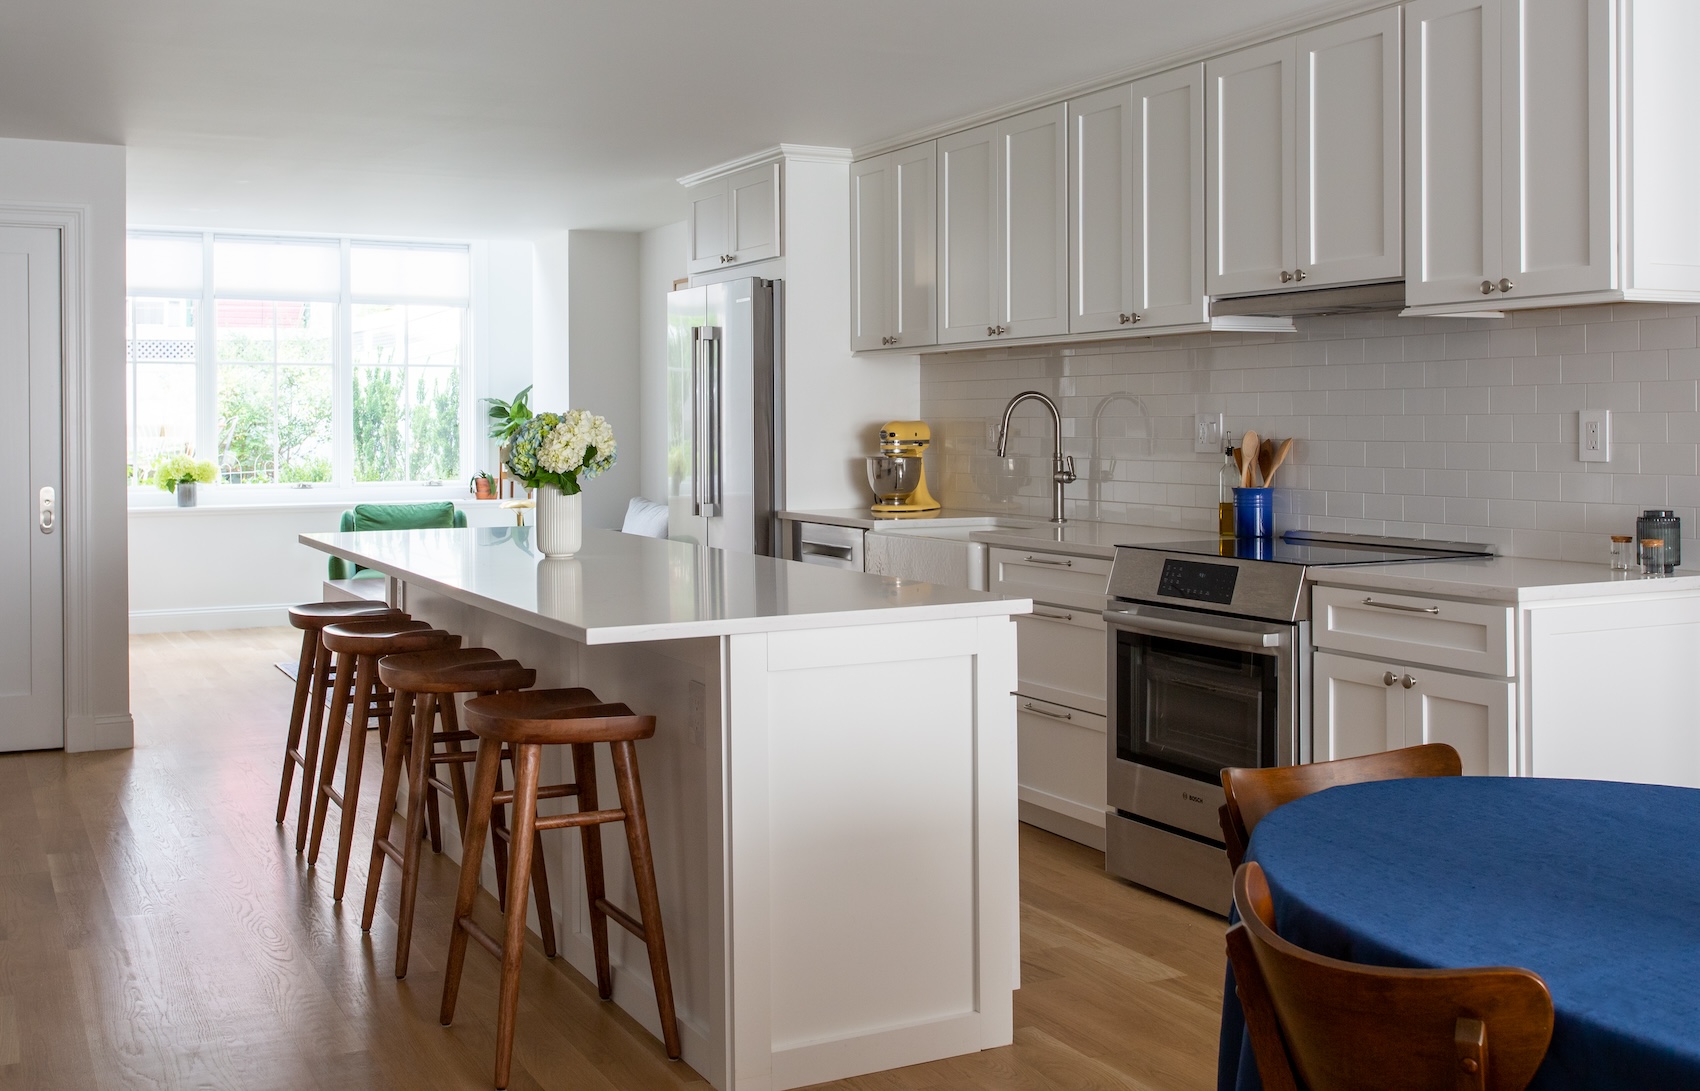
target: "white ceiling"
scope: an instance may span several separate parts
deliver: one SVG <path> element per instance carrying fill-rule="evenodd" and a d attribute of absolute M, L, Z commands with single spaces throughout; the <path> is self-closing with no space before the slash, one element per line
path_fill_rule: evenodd
<path fill-rule="evenodd" d="M 512 238 L 566 228 L 642 229 L 684 217 L 678 176 L 782 142 L 847 147 L 875 142 L 1121 70 L 1340 0 L 490 0 L 5 0 L 0 5 L 0 136 L 126 144 L 129 151 L 130 216 L 135 223 Z"/>

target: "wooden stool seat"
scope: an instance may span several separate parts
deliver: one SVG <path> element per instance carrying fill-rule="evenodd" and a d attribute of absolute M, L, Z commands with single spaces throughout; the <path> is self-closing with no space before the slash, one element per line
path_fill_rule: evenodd
<path fill-rule="evenodd" d="M 354 601 L 305 603 L 289 608 L 289 621 L 304 633 L 297 670 L 276 812 L 276 824 L 282 825 L 286 815 L 296 767 L 302 771 L 296 838 L 297 854 L 305 850 L 314 796 L 314 778 L 322 732 L 327 693 L 333 682 L 332 653 L 322 645 L 321 630 L 327 625 L 350 620 L 407 620 L 409 615 L 382 602 Z"/>
<path fill-rule="evenodd" d="M 381 749 L 387 749 L 393 712 L 393 694 L 379 679 L 378 661 L 388 654 L 459 649 L 460 637 L 416 620 L 345 621 L 324 627 L 319 634 L 324 647 L 336 654 L 335 676 L 338 680 L 329 715 L 330 721 L 319 771 L 317 798 L 307 856 L 309 866 L 316 865 L 323 835 L 328 804 L 336 804 L 340 811 L 337 855 L 333 884 L 333 901 L 341 901 L 345 889 L 365 754 L 365 731 L 369 719 L 376 715 Z M 342 792 L 333 787 L 335 768 L 350 708 L 353 714 Z"/>
<path fill-rule="evenodd" d="M 610 1000 L 613 993 L 607 926 L 611 919 L 646 944 L 667 1056 L 678 1059 L 681 1048 L 634 742 L 654 735 L 655 718 L 636 715 L 624 704 L 602 703 L 587 689 L 501 693 L 468 701 L 465 711 L 467 725 L 479 740 L 474 790 L 463 842 L 463 854 L 440 1017 L 443 1026 L 452 1023 L 469 938 L 501 960 L 495 1087 L 506 1088 L 510 1075 L 526 919 L 525 886 L 539 848 L 538 830 L 579 827 L 599 997 Z M 499 942 L 471 918 L 480 878 L 482 849 L 494 808 L 511 802 L 514 806 L 503 936 Z M 615 821 L 624 825 L 640 913 L 634 917 L 607 900 L 599 827 Z M 539 785 L 543 746 L 570 744 L 575 782 L 545 787 Z M 620 807 L 600 809 L 597 795 L 594 742 L 610 745 Z M 543 817 L 537 810 L 538 799 L 577 796 L 577 812 Z M 497 790 L 503 752 L 511 752 L 516 786 L 511 792 Z"/>
<path fill-rule="evenodd" d="M 428 828 L 432 852 L 442 852 L 439 793 L 448 793 L 454 801 L 458 827 L 464 837 L 469 811 L 465 767 L 475 756 L 460 745 L 476 736 L 458 728 L 455 695 L 495 694 L 534 685 L 536 672 L 485 647 L 405 653 L 386 656 L 378 662 L 379 680 L 395 694 L 397 723 L 387 741 L 362 919 L 362 931 L 369 931 L 375 914 L 385 860 L 393 860 L 402 867 L 402 889 L 399 903 L 395 971 L 397 979 L 407 976 L 420 862 L 420 840 Z M 556 955 L 546 869 L 539 868 L 532 876 L 544 929 L 546 955 Z M 499 822 L 493 843 L 502 905 L 507 905 L 505 823 Z M 399 841 L 391 837 L 398 791 L 405 768 L 408 782 L 408 807 L 404 834 Z M 445 765 L 451 770 L 448 782 L 431 775 L 436 767 Z M 439 719 L 443 730 L 433 729 Z"/>

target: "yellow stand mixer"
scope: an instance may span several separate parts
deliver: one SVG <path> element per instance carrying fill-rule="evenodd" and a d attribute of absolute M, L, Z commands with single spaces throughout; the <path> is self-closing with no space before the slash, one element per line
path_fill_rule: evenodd
<path fill-rule="evenodd" d="M 941 504 L 928 493 L 924 475 L 923 454 L 931 440 L 930 428 L 922 421 L 890 421 L 882 426 L 880 432 L 879 455 L 866 458 L 869 484 L 877 496 L 872 508 L 874 512 L 896 514 L 914 514 L 940 510 Z"/>

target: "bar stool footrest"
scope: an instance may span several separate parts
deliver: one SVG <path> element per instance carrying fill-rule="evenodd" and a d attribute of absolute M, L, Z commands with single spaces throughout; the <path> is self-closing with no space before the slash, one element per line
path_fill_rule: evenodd
<path fill-rule="evenodd" d="M 470 937 L 499 961 L 503 958 L 502 944 L 493 937 L 474 921 L 469 918 L 463 918 L 456 923 Z"/>
<path fill-rule="evenodd" d="M 648 942 L 648 933 L 642 924 L 619 907 L 611 903 L 605 898 L 598 898 L 595 903 L 597 908 L 640 940 Z"/>
<path fill-rule="evenodd" d="M 604 824 L 625 821 L 627 816 L 624 810 L 614 809 L 582 812 L 553 816 L 540 816 L 536 821 L 536 829 L 546 830 Z"/>

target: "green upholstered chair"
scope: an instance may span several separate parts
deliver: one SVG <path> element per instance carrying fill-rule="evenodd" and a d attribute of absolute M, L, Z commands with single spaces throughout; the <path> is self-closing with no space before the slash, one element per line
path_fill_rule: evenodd
<path fill-rule="evenodd" d="M 342 513 L 338 530 L 343 532 L 362 531 L 463 528 L 467 526 L 466 516 L 451 501 L 407 504 L 361 504 Z M 329 579 L 334 580 L 381 577 L 381 573 L 363 568 L 341 558 L 331 557 L 329 563 Z"/>

